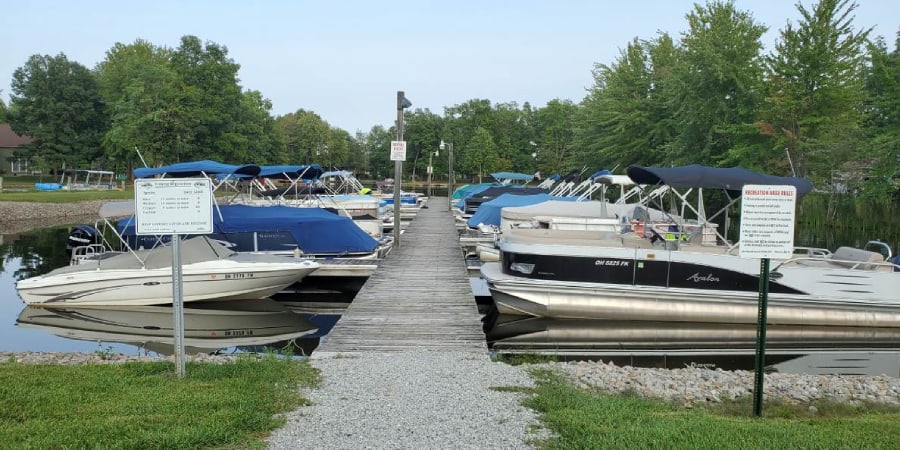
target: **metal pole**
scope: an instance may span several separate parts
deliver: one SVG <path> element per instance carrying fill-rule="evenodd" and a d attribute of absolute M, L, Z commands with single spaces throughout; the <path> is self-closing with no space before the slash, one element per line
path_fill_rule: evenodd
<path fill-rule="evenodd" d="M 400 233 L 401 235 L 401 221 L 400 217 L 401 203 L 400 194 L 402 185 L 401 181 L 402 177 L 402 161 L 395 161 L 394 188 L 394 202 L 393 206 L 394 212 L 393 246 L 397 248 L 401 247 Z M 403 141 L 403 100 L 405 96 L 403 91 L 397 91 L 397 112 L 396 135 L 396 141 Z"/>
<path fill-rule="evenodd" d="M 764 377 L 766 331 L 767 313 L 767 297 L 769 285 L 769 274 L 770 258 L 762 258 L 761 262 L 759 280 L 759 293 L 758 312 L 757 335 L 756 362 L 754 385 L 754 414 L 757 418 L 762 416 L 762 408 Z"/>
<path fill-rule="evenodd" d="M 429 150 L 428 174 L 427 195 L 430 199 L 432 192 L 431 190 L 432 176 L 433 171 L 432 166 L 433 152 Z"/>
<path fill-rule="evenodd" d="M 453 169 L 453 143 L 448 143 L 449 148 L 448 169 L 448 199 L 449 203 L 448 206 L 448 210 L 452 210 L 452 195 L 454 191 L 455 179 L 455 175 Z"/>
<path fill-rule="evenodd" d="M 174 343 L 176 370 L 176 375 L 180 378 L 185 377 L 184 332 L 184 328 L 183 317 L 184 319 L 182 288 L 182 268 L 180 250 L 180 238 L 176 233 L 171 236 L 172 244 L 172 257 L 173 259 L 172 268 L 173 308 L 174 320 Z"/>

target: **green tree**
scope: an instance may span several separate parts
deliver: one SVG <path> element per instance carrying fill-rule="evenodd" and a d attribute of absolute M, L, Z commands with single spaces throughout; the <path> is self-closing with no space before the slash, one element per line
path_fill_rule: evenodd
<path fill-rule="evenodd" d="M 280 130 L 283 140 L 284 152 L 290 164 L 310 164 L 314 163 L 323 164 L 320 159 L 323 150 L 328 144 L 330 126 L 317 113 L 300 109 L 294 113 L 290 113 L 275 119 L 276 125 Z"/>
<path fill-rule="evenodd" d="M 444 125 L 443 119 L 428 109 L 415 109 L 414 111 L 404 114 L 404 138 L 407 142 L 408 153 L 407 160 L 404 164 L 404 172 L 419 179 L 427 176 L 428 154 L 438 150 Z M 432 157 L 432 161 L 435 166 L 440 162 Z M 446 173 L 435 170 L 435 173 Z M 445 163 L 438 167 L 446 167 Z"/>
<path fill-rule="evenodd" d="M 95 69 L 104 103 L 110 119 L 110 126 L 103 140 L 103 147 L 108 158 L 125 163 L 130 170 L 134 165 L 146 163 L 150 165 L 164 164 L 183 160 L 181 150 L 185 147 L 190 131 L 185 124 L 185 110 L 179 102 L 182 87 L 178 75 L 169 65 L 170 50 L 156 46 L 146 41 L 138 40 L 131 44 L 117 43 L 106 53 L 106 57 Z"/>
<path fill-rule="evenodd" d="M 228 57 L 227 48 L 213 42 L 203 43 L 197 36 L 184 36 L 171 58 L 171 66 L 178 75 L 182 88 L 178 98 L 178 104 L 184 112 L 180 119 L 186 126 L 189 133 L 182 142 L 181 154 L 236 163 L 249 162 L 245 159 L 246 149 L 241 148 L 244 141 L 235 137 L 235 123 L 241 112 L 243 96 L 238 81 L 237 75 L 240 65 Z"/>
<path fill-rule="evenodd" d="M 763 66 L 761 37 L 767 28 L 755 21 L 750 13 L 737 10 L 732 1 L 723 2 L 715 1 L 702 6 L 697 4 L 687 16 L 689 30 L 681 38 L 682 52 L 675 73 L 674 107 L 678 137 L 667 162 L 678 163 L 698 163 L 717 165 L 730 157 L 729 152 L 750 134 L 757 133 L 755 126 L 758 106 L 762 100 Z"/>
<path fill-rule="evenodd" d="M 350 149 L 351 135 L 346 131 L 339 128 L 331 127 L 328 131 L 326 142 L 327 146 L 324 163 L 331 168 L 336 169 L 341 168 L 346 169 L 350 160 Z"/>
<path fill-rule="evenodd" d="M 879 39 L 870 46 L 871 64 L 866 78 L 865 129 L 866 138 L 862 147 L 862 155 L 869 167 L 868 175 L 864 180 L 864 196 L 877 199 L 894 199 L 900 202 L 900 33 L 897 33 L 893 51 L 889 53 L 883 40 Z"/>
<path fill-rule="evenodd" d="M 394 170 L 394 162 L 390 160 L 390 143 L 394 138 L 394 133 L 380 125 L 376 125 L 370 131 L 364 144 L 369 161 L 369 170 L 372 177 L 377 180 L 381 180 L 387 178 L 393 178 Z"/>
<path fill-rule="evenodd" d="M 579 153 L 578 158 L 582 165 L 598 168 L 625 167 L 632 164 L 651 165 L 664 164 L 668 158 L 668 152 L 677 134 L 674 114 L 672 110 L 673 73 L 678 62 L 680 52 L 669 35 L 661 33 L 655 40 L 649 41 L 632 40 L 612 65 L 595 65 L 594 73 L 595 85 L 584 100 L 576 118 L 576 144 Z"/>
<path fill-rule="evenodd" d="M 572 150 L 575 133 L 573 124 L 578 109 L 571 101 L 555 99 L 549 102 L 545 107 L 538 110 L 537 115 L 537 132 L 538 138 L 535 158 L 538 169 L 546 173 L 561 173 L 571 169 L 575 161 Z"/>
<path fill-rule="evenodd" d="M 11 128 L 18 134 L 31 136 L 34 140 L 28 147 L 38 166 L 44 169 L 73 168 L 82 168 L 105 164 L 100 144 L 107 123 L 96 78 L 87 68 L 61 54 L 56 56 L 34 55 L 29 58 L 25 65 L 15 70 L 13 75 L 9 117 Z"/>
<path fill-rule="evenodd" d="M 789 22 L 781 32 L 773 53 L 768 59 L 770 93 L 764 110 L 763 130 L 774 139 L 773 153 L 787 152 L 797 175 L 821 181 L 831 178 L 831 170 L 840 168 L 843 163 L 853 158 L 863 116 L 862 109 L 866 60 L 865 47 L 869 30 L 859 31 L 854 28 L 852 14 L 857 5 L 847 0 L 822 0 L 810 9 L 798 4 L 801 19 L 796 26 Z"/>
<path fill-rule="evenodd" d="M 0 123 L 7 123 L 7 120 L 8 108 L 2 98 L 0 98 Z M 0 90 L 0 94 L 2 94 L 2 90 Z"/>
<path fill-rule="evenodd" d="M 498 156 L 493 138 L 488 130 L 480 126 L 475 128 L 472 138 L 466 145 L 464 153 L 465 157 L 463 167 L 471 173 L 476 174 L 479 183 L 482 182 L 483 177 L 492 171 L 496 169 L 498 162 Z"/>

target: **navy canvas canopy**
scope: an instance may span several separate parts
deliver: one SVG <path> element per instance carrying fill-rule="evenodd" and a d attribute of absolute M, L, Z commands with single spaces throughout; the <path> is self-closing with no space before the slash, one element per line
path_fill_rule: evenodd
<path fill-rule="evenodd" d="M 763 174 L 739 167 L 725 168 L 718 168 L 699 165 L 688 165 L 679 167 L 664 168 L 632 166 L 627 169 L 627 175 L 637 184 L 655 185 L 660 184 L 666 185 L 676 188 L 702 188 L 725 189 L 733 196 L 740 196 L 743 186 L 747 184 L 774 185 L 790 185 L 796 188 L 798 197 L 808 193 L 812 188 L 812 183 L 805 179 L 793 177 L 783 177 Z"/>
<path fill-rule="evenodd" d="M 285 179 L 289 178 L 293 179 L 299 177 L 306 180 L 312 180 L 318 178 L 322 175 L 323 171 L 320 165 L 316 164 L 310 165 L 266 165 L 262 166 L 258 176 L 261 177 L 277 179 Z"/>
<path fill-rule="evenodd" d="M 485 198 L 484 201 L 501 195 L 505 193 L 510 193 L 514 195 L 530 195 L 542 193 L 548 193 L 547 189 L 532 187 L 512 186 L 506 185 L 508 186 L 492 186 L 479 192 L 471 194 L 468 198 L 477 199 Z"/>
<path fill-rule="evenodd" d="M 135 178 L 147 178 L 159 175 L 164 175 L 177 178 L 196 177 L 224 174 L 230 174 L 250 176 L 257 176 L 261 170 L 260 166 L 252 164 L 244 165 L 238 165 L 226 164 L 209 160 L 203 160 L 201 161 L 185 162 L 154 168 L 139 168 L 134 170 L 134 174 Z"/>
<path fill-rule="evenodd" d="M 281 206 L 220 205 L 221 219 L 218 213 L 213 213 L 213 233 L 278 232 L 289 232 L 296 240 L 302 252 L 311 254 L 357 252 L 373 252 L 378 246 L 378 242 L 359 227 L 350 218 L 340 216 L 320 208 L 312 208 Z M 119 221 L 120 234 L 124 237 L 136 234 L 134 218 L 132 218 Z"/>
<path fill-rule="evenodd" d="M 550 200 L 563 201 L 577 201 L 577 197 L 561 197 L 551 196 L 545 193 L 540 193 L 532 195 L 517 195 L 509 193 L 505 193 L 489 201 L 483 203 L 467 222 L 468 227 L 475 228 L 480 224 L 500 226 L 502 208 L 507 207 L 514 207 L 531 205 L 545 202 Z"/>

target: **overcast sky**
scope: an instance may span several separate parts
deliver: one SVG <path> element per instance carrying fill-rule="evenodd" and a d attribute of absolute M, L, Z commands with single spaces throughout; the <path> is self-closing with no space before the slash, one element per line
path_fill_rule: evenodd
<path fill-rule="evenodd" d="M 676 36 L 687 29 L 684 17 L 695 2 L 682 0 L 595 0 L 323 1 L 182 1 L 158 0 L 141 2 L 28 0 L 5 3 L 0 31 L 0 85 L 3 100 L 8 103 L 12 73 L 34 54 L 64 55 L 92 69 L 116 42 L 131 43 L 139 37 L 160 46 L 177 47 L 181 36 L 189 34 L 228 47 L 230 57 L 241 66 L 239 76 L 244 89 L 258 90 L 273 102 L 273 114 L 280 115 L 302 108 L 314 111 L 331 124 L 349 131 L 367 131 L 375 124 L 389 126 L 395 118 L 396 92 L 403 89 L 415 108 L 427 108 L 440 115 L 444 108 L 475 98 L 542 106 L 555 97 L 579 102 L 592 84 L 591 71 L 595 63 L 611 63 L 631 38 L 651 38 L 660 30 Z M 891 50 L 900 24 L 900 3 L 896 0 L 857 0 L 856 27 L 874 27 L 874 34 L 885 37 Z M 770 28 L 763 41 L 770 51 L 779 31 L 788 20 L 795 22 L 800 17 L 792 0 L 736 0 L 736 5 Z"/>

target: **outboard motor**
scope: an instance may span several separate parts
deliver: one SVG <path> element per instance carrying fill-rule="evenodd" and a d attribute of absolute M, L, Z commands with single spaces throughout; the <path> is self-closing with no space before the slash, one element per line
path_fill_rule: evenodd
<path fill-rule="evenodd" d="M 76 247 L 102 243 L 102 235 L 95 227 L 88 225 L 79 225 L 71 228 L 66 241 L 66 249 L 70 252 Z"/>
<path fill-rule="evenodd" d="M 890 259 L 890 262 L 894 264 L 895 265 L 894 270 L 894 272 L 900 272 L 900 254 L 897 255 Z"/>

